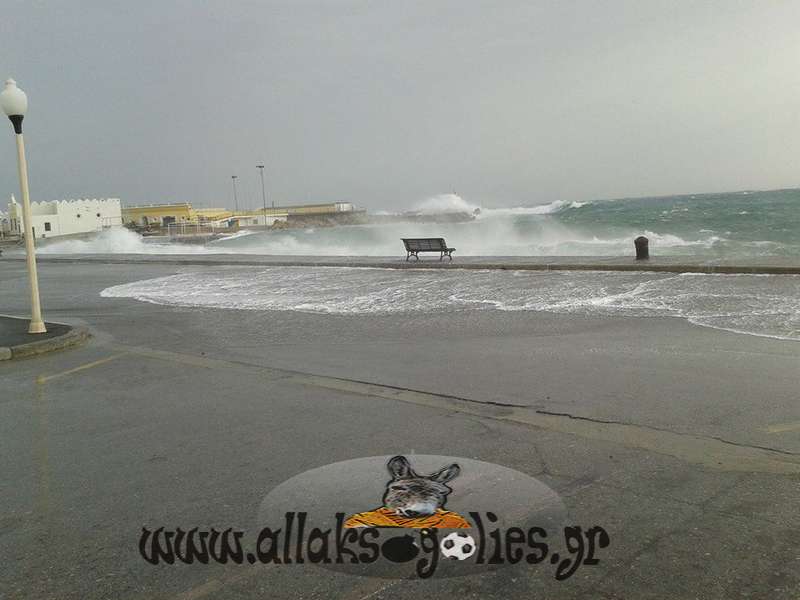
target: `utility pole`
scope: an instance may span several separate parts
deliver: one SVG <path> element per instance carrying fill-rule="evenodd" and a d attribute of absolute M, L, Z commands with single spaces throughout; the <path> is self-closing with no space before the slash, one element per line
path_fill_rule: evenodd
<path fill-rule="evenodd" d="M 263 209 L 264 221 L 264 226 L 265 230 L 267 229 L 266 208 L 266 200 L 264 178 L 264 164 L 259 164 L 261 165 L 256 165 L 259 170 L 261 180 L 262 194 Z M 273 203 L 273 209 L 274 207 L 274 201 Z"/>

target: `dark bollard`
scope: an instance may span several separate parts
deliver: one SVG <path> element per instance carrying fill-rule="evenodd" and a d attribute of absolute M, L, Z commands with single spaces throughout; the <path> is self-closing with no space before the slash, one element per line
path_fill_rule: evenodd
<path fill-rule="evenodd" d="M 643 236 L 638 236 L 634 241 L 635 246 L 636 250 L 636 260 L 645 260 L 649 259 L 649 240 Z"/>

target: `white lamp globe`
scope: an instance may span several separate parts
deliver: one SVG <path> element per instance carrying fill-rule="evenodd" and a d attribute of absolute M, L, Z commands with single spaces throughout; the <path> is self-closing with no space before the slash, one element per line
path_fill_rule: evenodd
<path fill-rule="evenodd" d="M 26 94 L 21 89 L 17 87 L 16 83 L 12 78 L 5 81 L 5 88 L 0 94 L 0 105 L 6 115 L 10 117 L 15 116 L 22 116 L 26 115 L 28 103 Z"/>

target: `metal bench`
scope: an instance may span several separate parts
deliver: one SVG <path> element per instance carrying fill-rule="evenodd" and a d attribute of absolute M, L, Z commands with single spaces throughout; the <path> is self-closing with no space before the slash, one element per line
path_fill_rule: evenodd
<path fill-rule="evenodd" d="M 444 238 L 402 238 L 407 252 L 407 262 L 413 255 L 418 262 L 420 252 L 440 252 L 440 261 L 447 255 L 452 262 L 452 253 L 457 249 L 447 247 Z"/>

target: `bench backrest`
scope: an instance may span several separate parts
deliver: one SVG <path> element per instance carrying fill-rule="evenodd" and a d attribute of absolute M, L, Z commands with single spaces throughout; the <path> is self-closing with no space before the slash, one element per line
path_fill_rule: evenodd
<path fill-rule="evenodd" d="M 444 238 L 402 238 L 407 251 L 439 251 L 446 250 L 447 246 Z"/>

